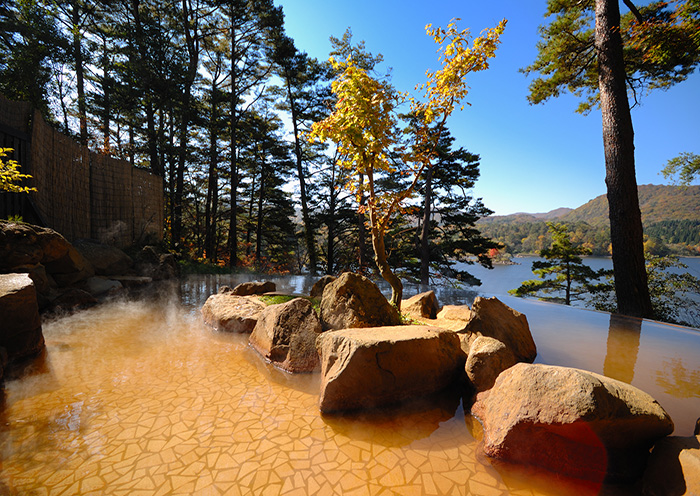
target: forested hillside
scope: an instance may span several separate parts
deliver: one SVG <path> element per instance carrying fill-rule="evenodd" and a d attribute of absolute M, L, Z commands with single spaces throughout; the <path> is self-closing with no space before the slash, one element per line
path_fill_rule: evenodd
<path fill-rule="evenodd" d="M 607 197 L 602 195 L 573 210 L 564 208 L 541 214 L 529 214 L 521 213 L 505 216 L 493 216 L 482 219 L 477 224 L 482 233 L 506 245 L 506 250 L 511 253 L 537 253 L 551 242 L 547 234 L 546 220 L 568 224 L 573 228 L 575 241 L 585 244 L 596 255 L 609 255 L 610 245 Z M 700 255 L 700 186 L 681 187 L 657 185 L 639 185 L 638 190 L 647 248 L 661 253 L 670 251 L 683 255 Z"/>

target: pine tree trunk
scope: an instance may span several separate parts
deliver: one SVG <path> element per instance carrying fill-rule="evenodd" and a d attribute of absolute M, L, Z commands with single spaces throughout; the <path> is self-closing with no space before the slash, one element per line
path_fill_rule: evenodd
<path fill-rule="evenodd" d="M 620 31 L 620 16 L 618 0 L 596 0 L 596 16 L 595 43 L 598 54 L 600 101 L 602 113 L 604 149 L 605 153 L 607 194 L 608 198 L 616 293 L 619 313 L 640 317 L 652 317 L 652 309 L 648 290 L 643 248 L 643 234 L 636 182 L 634 155 L 634 135 L 626 89 L 626 79 Z"/>
<path fill-rule="evenodd" d="M 208 180 L 205 208 L 205 235 L 204 246 L 206 259 L 215 263 L 216 259 L 214 236 L 216 229 L 216 222 L 218 198 L 218 175 L 217 171 L 218 153 L 218 146 L 217 148 L 218 136 L 217 128 L 218 122 L 218 104 L 216 96 L 218 91 L 217 85 L 216 76 L 212 76 L 211 101 L 211 107 L 209 127 L 210 140 L 209 147 L 210 156 L 209 157 Z"/>
<path fill-rule="evenodd" d="M 429 164 L 426 168 L 426 173 L 424 191 L 424 209 L 422 223 L 422 227 L 420 247 L 420 256 L 421 262 L 420 273 L 421 285 L 428 285 L 430 281 L 430 255 L 429 238 L 432 198 L 432 168 Z"/>
<path fill-rule="evenodd" d="M 238 96 L 237 91 L 236 58 L 237 54 L 236 35 L 235 28 L 232 20 L 231 35 L 232 44 L 230 57 L 231 65 L 231 73 L 230 132 L 230 192 L 230 211 L 228 241 L 229 261 L 229 267 L 235 267 L 238 263 L 238 252 L 237 239 L 238 235 L 237 226 L 237 192 L 238 186 L 237 153 L 237 133 L 238 119 L 237 114 Z"/>
<path fill-rule="evenodd" d="M 82 52 L 80 28 L 80 9 L 77 0 L 73 0 L 72 5 L 72 11 L 73 45 L 75 68 L 77 88 L 78 108 L 80 135 L 80 141 L 83 146 L 88 146 L 88 141 L 87 116 L 86 99 L 84 87 L 84 77 L 83 56 Z"/>
<path fill-rule="evenodd" d="M 327 225 L 327 259 L 326 274 L 331 275 L 333 274 L 335 262 L 335 237 L 336 219 L 335 215 L 336 211 L 336 207 L 337 193 L 335 189 L 335 181 L 336 161 L 334 160 L 332 165 L 331 176 L 331 183 L 329 189 L 329 205 Z"/>
<path fill-rule="evenodd" d="M 265 158 L 265 149 L 260 157 L 261 163 L 260 183 L 258 193 L 257 217 L 256 232 L 256 245 L 255 254 L 256 266 L 260 269 L 262 257 L 262 238 L 264 214 L 263 214 L 264 198 L 266 183 L 267 168 Z"/>
<path fill-rule="evenodd" d="M 317 276 L 318 266 L 314 232 L 311 225 L 305 179 L 303 171 L 302 154 L 298 126 L 298 122 L 296 104 L 292 94 L 289 76 L 287 76 L 286 81 L 288 97 L 290 105 L 294 138 L 294 146 L 298 178 L 300 189 L 300 197 L 302 209 L 302 215 L 304 227 L 305 242 L 309 256 L 309 271 L 311 276 Z"/>

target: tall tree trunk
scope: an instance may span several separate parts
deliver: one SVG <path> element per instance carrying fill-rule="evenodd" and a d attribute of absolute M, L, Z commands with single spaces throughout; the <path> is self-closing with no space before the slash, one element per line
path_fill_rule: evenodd
<path fill-rule="evenodd" d="M 290 106 L 294 137 L 294 146 L 297 170 L 300 188 L 300 195 L 302 210 L 302 215 L 304 226 L 305 242 L 309 256 L 309 271 L 311 276 L 316 276 L 318 263 L 313 229 L 311 225 L 305 179 L 303 170 L 302 155 L 298 126 L 298 122 L 296 104 L 292 93 L 289 75 L 287 73 L 286 82 L 287 90 Z"/>
<path fill-rule="evenodd" d="M 262 228 L 264 215 L 263 214 L 263 204 L 267 170 L 265 159 L 264 149 L 260 157 L 261 163 L 260 181 L 258 195 L 257 225 L 256 230 L 256 245 L 255 254 L 256 266 L 259 266 L 261 259 L 262 235 Z"/>
<path fill-rule="evenodd" d="M 254 175 L 251 176 L 250 185 L 249 199 L 248 210 L 248 215 L 246 225 L 246 256 L 249 256 L 251 252 L 251 241 L 253 225 L 252 218 L 253 220 L 253 212 L 255 204 L 255 192 L 256 184 Z"/>
<path fill-rule="evenodd" d="M 78 107 L 79 124 L 80 132 L 80 141 L 83 146 L 88 146 L 87 111 L 84 83 L 84 67 L 81 41 L 80 18 L 80 8 L 77 0 L 73 0 L 72 5 L 73 49 L 77 87 Z"/>
<path fill-rule="evenodd" d="M 335 187 L 335 175 L 337 163 L 334 158 L 332 165 L 331 174 L 331 182 L 329 190 L 329 206 L 327 226 L 327 258 L 326 275 L 332 275 L 334 271 L 335 260 L 335 236 L 336 220 L 335 216 L 336 210 L 336 206 L 338 194 Z"/>
<path fill-rule="evenodd" d="M 209 159 L 207 193 L 205 207 L 205 235 L 204 246 L 206 259 L 215 263 L 217 259 L 214 246 L 215 245 L 214 238 L 216 224 L 218 197 L 218 174 L 217 170 L 218 154 L 218 135 L 217 131 L 218 111 L 216 95 L 218 90 L 217 87 L 216 75 L 212 76 L 211 101 L 211 107 L 209 127 L 210 140 L 209 149 Z"/>
<path fill-rule="evenodd" d="M 110 130 L 111 112 L 111 93 L 112 91 L 111 78 L 109 74 L 111 68 L 108 53 L 107 39 L 106 36 L 103 40 L 103 48 L 102 68 L 103 74 L 101 87 L 102 86 L 103 95 L 102 124 L 103 143 L 102 147 L 105 154 L 109 155 L 111 146 L 110 140 L 111 134 Z"/>
<path fill-rule="evenodd" d="M 181 115 L 178 162 L 175 186 L 173 217 L 173 244 L 179 247 L 182 241 L 184 182 L 184 175 L 188 145 L 188 133 L 191 109 L 191 90 L 195 80 L 199 63 L 199 46 L 196 19 L 191 27 L 191 9 L 188 0 L 182 0 L 183 27 L 188 55 L 188 66 L 184 83 Z"/>
<path fill-rule="evenodd" d="M 164 165 L 158 162 L 158 153 L 157 138 L 155 128 L 155 112 L 153 104 L 151 77 L 150 73 L 146 67 L 146 62 L 149 58 L 145 44 L 145 39 L 141 22 L 140 9 L 141 0 L 131 0 L 131 8 L 134 21 L 135 41 L 139 55 L 139 59 L 136 65 L 138 68 L 141 88 L 138 89 L 144 93 L 143 97 L 146 103 L 147 137 L 147 147 L 149 151 L 150 165 L 151 171 L 156 175 L 164 178 Z"/>
<path fill-rule="evenodd" d="M 364 182 L 364 175 L 360 173 L 359 178 L 360 191 L 359 195 L 359 206 L 362 211 L 357 213 L 358 231 L 359 257 L 359 272 L 364 273 L 367 266 L 366 251 L 365 252 L 366 242 L 365 219 L 364 207 L 365 205 L 365 198 L 364 194 L 361 190 Z"/>
<path fill-rule="evenodd" d="M 429 240 L 432 198 L 432 168 L 429 163 L 426 167 L 426 171 L 424 191 L 424 209 L 422 223 L 422 229 L 420 241 L 420 256 L 421 260 L 420 275 L 421 285 L 428 285 L 430 281 L 430 253 Z"/>
<path fill-rule="evenodd" d="M 606 171 L 607 198 L 608 198 L 616 293 L 619 313 L 634 316 L 651 318 L 653 313 L 648 288 L 643 249 L 643 233 L 635 173 L 634 150 L 634 134 L 626 88 L 626 79 L 620 30 L 620 16 L 618 0 L 596 0 L 595 16 L 596 20 L 595 43 L 598 54 L 600 101 L 602 116 Z"/>
<path fill-rule="evenodd" d="M 238 201 L 237 196 L 238 183 L 237 144 L 237 129 L 238 125 L 237 108 L 238 101 L 236 65 L 237 57 L 236 32 L 233 18 L 231 23 L 231 52 L 230 56 L 231 68 L 230 78 L 231 82 L 230 125 L 230 211 L 228 241 L 229 261 L 229 267 L 235 267 L 238 263 L 238 249 L 237 240 L 238 236 L 237 223 L 237 205 Z"/>

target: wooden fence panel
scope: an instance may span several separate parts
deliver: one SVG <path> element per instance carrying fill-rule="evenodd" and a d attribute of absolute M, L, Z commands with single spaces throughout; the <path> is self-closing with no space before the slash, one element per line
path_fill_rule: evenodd
<path fill-rule="evenodd" d="M 161 241 L 163 232 L 164 208 L 162 179 L 143 170 L 135 169 L 127 162 L 94 153 L 47 125 L 38 111 L 34 112 L 30 124 L 28 104 L 12 102 L 0 97 L 0 146 L 10 143 L 17 151 L 15 155 L 22 166 L 22 172 L 32 174 L 33 178 L 30 184 L 38 190 L 27 195 L 0 194 L 0 212 L 3 216 L 24 214 L 28 209 L 21 208 L 22 201 L 30 203 L 41 220 L 25 219 L 52 227 L 70 240 L 82 238 L 93 238 L 105 243 L 123 247 L 135 244 Z"/>

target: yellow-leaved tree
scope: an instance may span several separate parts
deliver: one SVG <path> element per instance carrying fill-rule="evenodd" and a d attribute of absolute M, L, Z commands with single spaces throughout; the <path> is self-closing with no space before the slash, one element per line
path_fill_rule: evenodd
<path fill-rule="evenodd" d="M 458 30 L 454 20 L 445 28 L 426 27 L 427 32 L 439 45 L 441 69 L 426 73 L 428 81 L 418 88 L 425 90 L 425 102 L 420 102 L 397 91 L 386 79 L 375 77 L 357 64 L 352 55 L 342 62 L 331 57 L 330 62 L 339 73 L 331 86 L 336 99 L 335 109 L 327 118 L 313 124 L 309 139 L 335 142 L 341 157 L 339 165 L 353 172 L 350 178 L 367 177 L 367 183 L 353 182 L 346 186 L 357 195 L 367 193 L 366 208 L 368 214 L 376 265 L 381 275 L 392 287 L 391 303 L 400 308 L 403 286 L 388 264 L 384 237 L 392 217 L 400 208 L 402 203 L 413 194 L 424 171 L 434 158 L 439 133 L 429 132 L 431 126 L 444 127 L 448 117 L 467 95 L 468 89 L 465 78 L 468 73 L 488 69 L 488 60 L 493 57 L 506 23 L 504 19 L 495 28 L 489 29 L 471 43 L 468 29 Z M 398 174 L 412 178 L 407 189 L 397 192 L 380 192 L 375 182 L 379 174 Z M 408 132 L 414 142 L 408 148 L 402 143 L 403 131 L 399 125 L 399 106 L 409 100 L 412 117 Z"/>
<path fill-rule="evenodd" d="M 32 191 L 36 191 L 36 188 L 22 186 L 18 183 L 25 179 L 31 179 L 31 176 L 20 172 L 20 164 L 13 160 L 5 160 L 6 156 L 14 150 L 10 148 L 0 148 L 0 192 L 26 193 Z"/>

